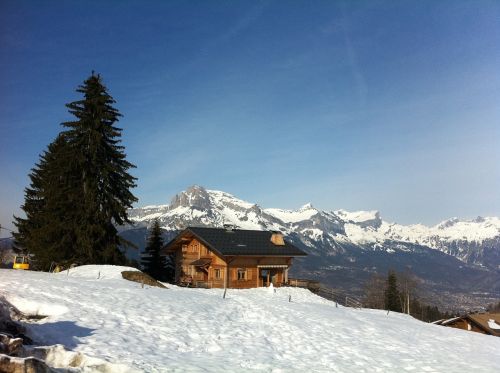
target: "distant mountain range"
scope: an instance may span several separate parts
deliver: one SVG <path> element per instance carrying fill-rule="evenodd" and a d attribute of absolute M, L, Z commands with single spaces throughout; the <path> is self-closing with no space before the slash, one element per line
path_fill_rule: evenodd
<path fill-rule="evenodd" d="M 306 259 L 297 260 L 293 270 L 296 276 L 318 279 L 331 286 L 335 286 L 360 295 L 364 283 L 371 273 L 386 273 L 388 269 L 409 270 L 420 278 L 427 295 L 448 308 L 471 308 L 500 297 L 500 219 L 496 217 L 481 217 L 468 221 L 455 218 L 447 220 L 433 227 L 421 225 L 403 225 L 383 221 L 378 211 L 365 211 L 349 212 L 344 210 L 324 211 L 307 204 L 296 210 L 266 208 L 241 200 L 226 192 L 205 189 L 200 186 L 193 186 L 173 197 L 171 204 L 129 209 L 129 217 L 136 223 L 134 227 L 124 227 L 121 235 L 144 248 L 146 229 L 154 219 L 158 219 L 165 231 L 165 238 L 169 239 L 186 226 L 204 226 L 221 227 L 226 223 L 242 229 L 280 230 L 292 241 L 310 254 Z"/>

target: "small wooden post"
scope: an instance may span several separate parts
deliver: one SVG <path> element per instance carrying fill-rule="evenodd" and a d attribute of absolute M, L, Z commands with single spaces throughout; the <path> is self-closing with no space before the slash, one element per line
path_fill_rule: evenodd
<path fill-rule="evenodd" d="M 226 290 L 228 286 L 229 276 L 229 263 L 226 263 L 225 273 L 224 282 L 224 289 Z"/>

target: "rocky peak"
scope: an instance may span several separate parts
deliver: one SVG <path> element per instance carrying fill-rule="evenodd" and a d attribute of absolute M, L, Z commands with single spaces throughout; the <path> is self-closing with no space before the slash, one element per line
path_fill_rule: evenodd
<path fill-rule="evenodd" d="M 194 185 L 174 196 L 170 204 L 170 210 L 175 209 L 178 207 L 191 207 L 200 210 L 206 210 L 211 207 L 210 196 L 206 189 L 198 185 Z"/>
<path fill-rule="evenodd" d="M 231 224 L 242 229 L 278 230 L 315 250 L 321 250 L 330 253 L 347 244 L 363 250 L 378 250 L 382 246 L 389 250 L 407 245 L 422 245 L 448 253 L 463 261 L 483 264 L 490 267 L 498 268 L 498 244 L 500 240 L 500 219 L 495 217 L 478 218 L 470 221 L 461 221 L 456 218 L 445 221 L 435 226 L 389 224 L 383 221 L 378 211 L 372 210 L 348 211 L 344 210 L 328 211 L 316 209 L 309 203 L 296 210 L 285 210 L 277 208 L 262 209 L 259 205 L 242 200 L 226 192 L 206 189 L 197 185 L 193 185 L 173 198 L 170 205 L 150 206 L 129 210 L 130 219 L 141 224 L 146 224 L 159 217 L 163 228 L 169 231 L 182 229 L 189 225 L 219 227 L 225 224 Z M 491 254 L 483 254 L 482 246 L 487 248 Z"/>
<path fill-rule="evenodd" d="M 363 228 L 371 227 L 376 229 L 380 227 L 382 223 L 382 220 L 379 211 L 374 210 L 370 211 L 360 211 L 350 212 L 343 210 L 338 210 L 334 213 L 347 223 L 355 224 Z"/>
<path fill-rule="evenodd" d="M 301 207 L 300 207 L 299 211 L 303 211 L 313 209 L 315 209 L 312 204 L 312 202 L 311 204 L 310 202 L 306 204 Z"/>
<path fill-rule="evenodd" d="M 454 225 L 459 222 L 459 219 L 456 217 L 454 217 L 442 222 L 438 225 L 438 229 L 445 229 L 450 227 Z"/>

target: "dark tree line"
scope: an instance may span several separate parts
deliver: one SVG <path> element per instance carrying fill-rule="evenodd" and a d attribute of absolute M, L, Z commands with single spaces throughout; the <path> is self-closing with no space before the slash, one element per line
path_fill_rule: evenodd
<path fill-rule="evenodd" d="M 389 271 L 386 277 L 378 274 L 373 275 L 367 282 L 365 286 L 364 306 L 368 308 L 383 309 L 390 311 L 407 313 L 414 317 L 423 321 L 430 322 L 445 318 L 451 318 L 453 315 L 446 312 L 441 312 L 437 306 L 428 305 L 419 300 L 418 291 L 418 282 L 409 272 L 397 273 L 394 271 Z"/>
<path fill-rule="evenodd" d="M 64 128 L 43 153 L 29 176 L 31 182 L 25 190 L 25 200 L 22 207 L 27 217 L 15 217 L 15 222 L 18 232 L 14 234 L 16 247 L 35 255 L 37 266 L 41 269 L 48 269 L 52 262 L 77 262 L 81 264 L 123 264 L 126 260 L 119 247 L 123 243 L 117 232 L 116 226 L 128 223 L 127 211 L 137 199 L 130 191 L 135 185 L 136 178 L 129 174 L 129 169 L 136 167 L 127 161 L 123 146 L 120 145 L 121 131 L 115 124 L 122 115 L 112 106 L 116 103 L 108 93 L 100 76 L 93 73 L 77 90 L 84 97 L 66 105 L 74 120 L 61 124 Z"/>

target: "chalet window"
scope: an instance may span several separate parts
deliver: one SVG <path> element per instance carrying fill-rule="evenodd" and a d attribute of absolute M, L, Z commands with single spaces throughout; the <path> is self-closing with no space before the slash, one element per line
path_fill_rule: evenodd
<path fill-rule="evenodd" d="M 237 272 L 237 279 L 240 281 L 246 280 L 247 275 L 246 273 L 246 269 L 238 269 Z"/>
<path fill-rule="evenodd" d="M 222 278 L 221 273 L 221 269 L 214 269 L 214 275 L 215 279 L 220 279 Z"/>

